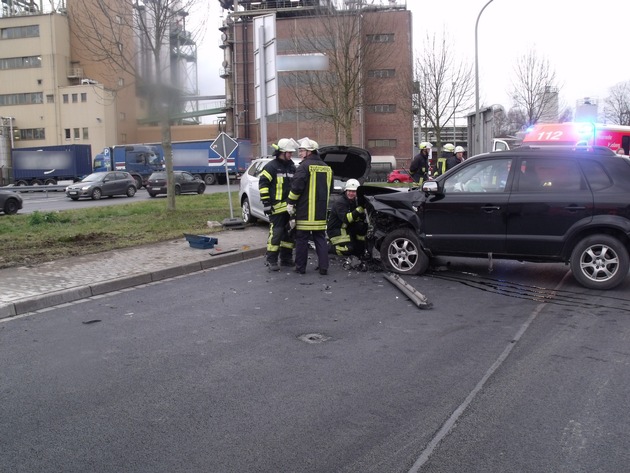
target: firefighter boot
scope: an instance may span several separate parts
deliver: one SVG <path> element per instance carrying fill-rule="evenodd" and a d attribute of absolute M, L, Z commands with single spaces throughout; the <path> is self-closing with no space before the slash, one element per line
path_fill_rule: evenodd
<path fill-rule="evenodd" d="M 295 265 L 293 258 L 292 250 L 287 248 L 281 248 L 280 251 L 280 266 L 284 266 L 291 267 Z"/>
<path fill-rule="evenodd" d="M 266 257 L 268 269 L 270 271 L 279 271 L 280 269 L 278 265 L 278 253 L 276 252 L 268 252 Z"/>

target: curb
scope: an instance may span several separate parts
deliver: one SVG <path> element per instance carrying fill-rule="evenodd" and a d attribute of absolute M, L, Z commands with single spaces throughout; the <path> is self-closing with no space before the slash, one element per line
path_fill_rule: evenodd
<path fill-rule="evenodd" d="M 196 262 L 173 266 L 151 272 L 100 282 L 94 284 L 76 287 L 48 293 L 0 306 L 0 319 L 8 318 L 91 297 L 105 294 L 141 285 L 164 280 L 237 262 L 262 256 L 266 253 L 266 248 L 262 247 L 215 256 L 210 259 L 203 260 Z"/>

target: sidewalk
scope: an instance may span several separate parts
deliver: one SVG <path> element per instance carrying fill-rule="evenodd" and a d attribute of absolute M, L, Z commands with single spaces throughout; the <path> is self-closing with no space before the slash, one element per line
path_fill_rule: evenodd
<path fill-rule="evenodd" d="M 243 229 L 208 230 L 205 234 L 219 239 L 213 249 L 199 249 L 191 248 L 185 238 L 154 244 L 59 260 L 32 267 L 17 267 L 0 270 L 0 319 L 18 315 L 81 299 L 194 272 L 264 255 L 269 228 L 264 225 L 251 225 Z"/>

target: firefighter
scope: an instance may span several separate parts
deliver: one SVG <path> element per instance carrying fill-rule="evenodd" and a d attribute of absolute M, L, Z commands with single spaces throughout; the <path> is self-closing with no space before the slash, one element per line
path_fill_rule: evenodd
<path fill-rule="evenodd" d="M 303 158 L 296 171 L 288 198 L 288 210 L 290 215 L 295 215 L 295 228 L 296 250 L 295 259 L 296 273 L 305 274 L 308 257 L 308 244 L 309 236 L 312 236 L 318 259 L 318 267 L 320 275 L 326 275 L 329 267 L 329 261 L 326 237 L 328 203 L 333 181 L 332 169 L 322 160 L 318 153 L 318 143 L 306 137 L 298 141 L 298 157 Z"/>
<path fill-rule="evenodd" d="M 432 145 L 430 142 L 421 142 L 419 146 L 420 151 L 412 160 L 409 171 L 414 182 L 421 184 L 426 179 L 429 174 L 430 156 Z"/>
<path fill-rule="evenodd" d="M 455 149 L 455 155 L 458 161 L 457 165 L 465 160 L 464 154 L 465 152 L 465 149 L 461 146 L 457 146 Z"/>
<path fill-rule="evenodd" d="M 293 251 L 295 243 L 289 229 L 289 223 L 290 217 L 288 213 L 286 200 L 289 194 L 292 179 L 296 170 L 296 166 L 291 159 L 292 153 L 296 151 L 294 140 L 283 138 L 278 141 L 273 154 L 275 158 L 267 163 L 260 174 L 259 183 L 260 196 L 264 212 L 269 218 L 269 236 L 267 242 L 267 248 L 266 261 L 269 271 L 279 271 L 278 261 L 283 266 L 294 266 Z"/>
<path fill-rule="evenodd" d="M 442 148 L 442 152 L 441 157 L 437 161 L 437 165 L 433 175 L 435 177 L 445 173 L 451 166 L 452 168 L 456 163 L 452 164 L 455 158 L 454 153 L 455 148 L 454 145 L 450 143 L 446 143 Z M 450 157 L 450 161 L 451 159 L 450 167 L 447 164 Z"/>
<path fill-rule="evenodd" d="M 358 205 L 357 198 L 357 190 L 360 184 L 356 179 L 350 179 L 345 183 L 344 194 L 337 199 L 331 207 L 328 219 L 328 236 L 334 253 L 340 256 L 344 256 L 349 257 L 353 256 L 362 257 L 365 251 L 365 241 L 367 230 L 367 225 L 365 221 L 365 211 L 363 207 Z"/>

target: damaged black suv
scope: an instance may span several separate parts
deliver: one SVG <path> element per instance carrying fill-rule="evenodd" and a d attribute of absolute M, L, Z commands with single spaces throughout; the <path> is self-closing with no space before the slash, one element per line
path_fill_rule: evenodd
<path fill-rule="evenodd" d="M 386 269 L 402 274 L 420 274 L 428 270 L 430 257 L 443 255 L 471 257 L 488 257 L 535 262 L 563 262 L 570 265 L 574 278 L 585 287 L 595 289 L 609 289 L 617 286 L 628 276 L 630 235 L 630 158 L 617 156 L 607 148 L 584 148 L 521 147 L 512 150 L 479 155 L 467 160 L 436 179 L 423 183 L 422 188 L 405 191 L 362 187 L 369 226 L 368 237 L 380 255 Z"/>

